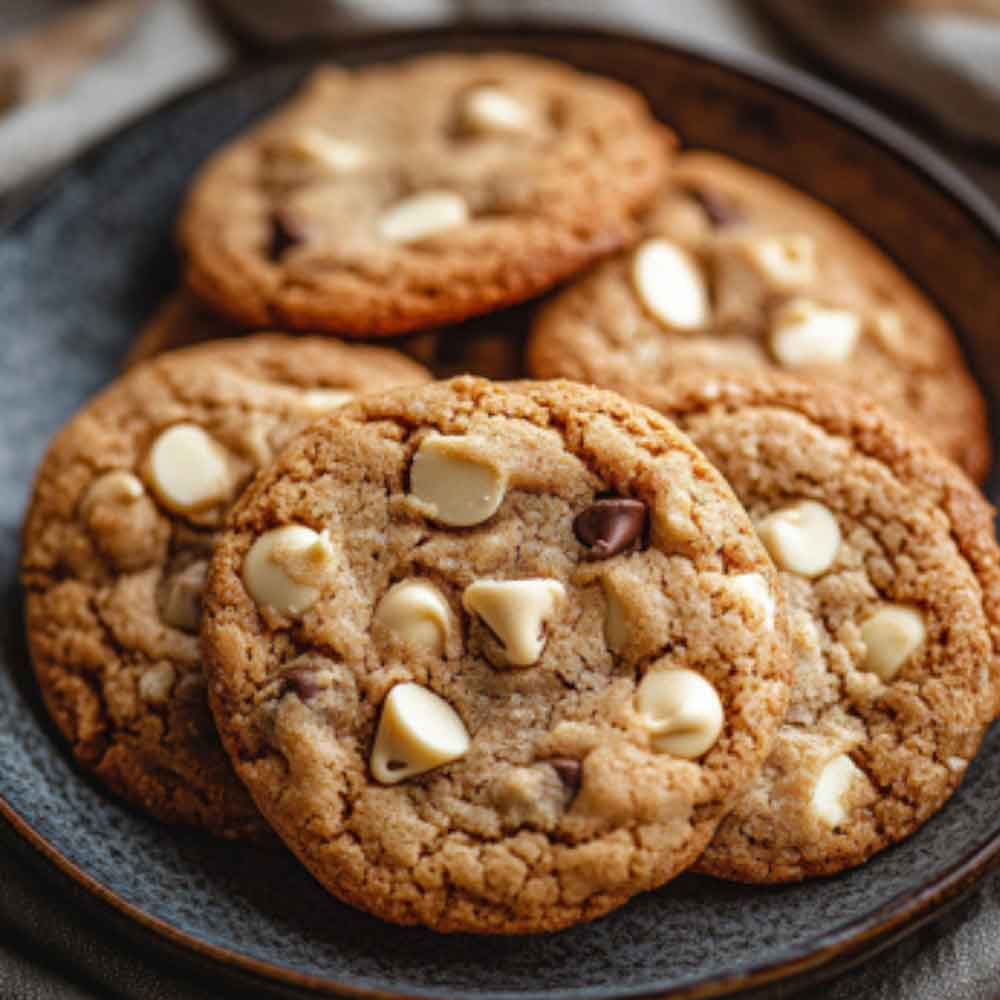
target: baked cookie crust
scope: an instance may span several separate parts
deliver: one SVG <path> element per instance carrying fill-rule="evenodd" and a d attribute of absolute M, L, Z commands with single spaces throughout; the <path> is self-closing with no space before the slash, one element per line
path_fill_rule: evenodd
<path fill-rule="evenodd" d="M 115 792 L 162 821 L 198 826 L 224 837 L 268 840 L 270 833 L 225 759 L 208 708 L 197 633 L 201 590 L 212 545 L 226 511 L 242 487 L 287 439 L 349 393 L 423 381 L 429 376 L 419 365 L 388 350 L 343 345 L 330 340 L 261 335 L 240 341 L 204 344 L 137 366 L 88 403 L 54 438 L 38 471 L 23 530 L 22 579 L 25 587 L 27 635 L 41 692 L 50 713 L 80 762 Z"/>
<path fill-rule="evenodd" d="M 979 482 L 986 476 L 992 458 L 984 401 L 965 365 L 952 331 L 934 305 L 862 234 L 822 204 L 776 178 L 717 154 L 695 151 L 679 155 L 669 185 L 647 218 L 645 238 L 634 251 L 603 263 L 548 303 L 538 315 L 527 352 L 527 370 L 535 377 L 567 377 L 623 390 L 665 379 L 686 368 L 774 368 L 850 387 L 865 393 L 921 431 Z"/>
<path fill-rule="evenodd" d="M 211 568 L 203 630 L 213 710 L 234 765 L 275 830 L 331 893 L 384 919 L 442 930 L 508 934 L 552 930 L 597 917 L 642 891 L 661 885 L 692 863 L 768 751 L 788 695 L 784 619 L 772 564 L 723 479 L 669 422 L 610 393 L 567 383 L 496 383 L 462 378 L 354 403 L 298 438 L 254 484 L 235 509 Z M 311 575 L 293 551 L 299 537 L 314 557 Z M 275 559 L 292 577 L 275 581 Z"/>
<path fill-rule="evenodd" d="M 791 703 L 770 757 L 747 794 L 720 827 L 697 867 L 708 874 L 749 882 L 781 882 L 834 873 L 858 863 L 913 832 L 942 807 L 959 783 L 996 711 L 1000 677 L 1000 560 L 994 535 L 992 508 L 958 468 L 879 407 L 838 387 L 820 387 L 787 375 L 706 372 L 681 375 L 641 394 L 644 401 L 674 418 L 726 477 L 749 512 L 778 564 L 787 604 L 794 669 Z M 832 539 L 827 533 L 831 516 L 836 526 Z"/>

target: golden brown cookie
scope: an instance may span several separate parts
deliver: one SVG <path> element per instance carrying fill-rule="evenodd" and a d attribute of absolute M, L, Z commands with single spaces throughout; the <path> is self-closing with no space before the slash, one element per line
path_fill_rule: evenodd
<path fill-rule="evenodd" d="M 1000 559 L 994 537 L 993 510 L 959 469 L 879 407 L 843 389 L 772 373 L 689 373 L 639 393 L 640 398 L 676 420 L 724 475 L 746 507 L 779 570 L 786 601 L 794 663 L 792 699 L 772 754 L 748 793 L 720 827 L 698 868 L 716 876 L 751 882 L 779 882 L 832 873 L 857 864 L 913 832 L 944 804 L 961 780 L 995 711 L 1000 684 Z"/>
<path fill-rule="evenodd" d="M 984 402 L 963 361 L 951 330 L 935 308 L 872 243 L 829 209 L 773 177 L 712 153 L 692 152 L 679 157 L 670 185 L 647 220 L 646 237 L 633 251 L 601 265 L 546 306 L 537 321 L 528 350 L 528 371 L 538 377 L 569 377 L 628 391 L 632 386 L 658 382 L 687 367 L 754 368 L 775 367 L 845 385 L 864 392 L 925 433 L 976 480 L 984 478 L 991 458 Z"/>
<path fill-rule="evenodd" d="M 523 330 L 526 324 L 525 306 L 515 311 L 508 311 L 455 328 L 393 338 L 383 342 L 424 365 L 439 379 L 461 374 L 474 374 L 496 380 L 508 380 L 522 376 Z M 124 360 L 126 368 L 165 352 L 205 341 L 244 336 L 244 332 L 212 311 L 186 289 L 179 289 L 164 299 L 141 329 Z"/>
<path fill-rule="evenodd" d="M 211 340 L 222 340 L 240 335 L 238 328 L 213 312 L 186 289 L 179 289 L 166 297 L 140 329 L 123 361 L 123 367 L 127 369 L 166 352 L 192 346 Z"/>
<path fill-rule="evenodd" d="M 641 95 L 618 83 L 537 58 L 507 54 L 441 55 L 350 71 L 329 66 L 317 71 L 289 105 L 213 157 L 194 183 L 178 229 L 190 286 L 204 299 L 239 323 L 372 336 L 429 328 L 529 298 L 632 240 L 637 232 L 633 214 L 647 204 L 664 178 L 674 137 L 651 117 Z"/>
<path fill-rule="evenodd" d="M 611 393 L 566 383 L 494 383 L 462 378 L 358 401 L 296 439 L 235 507 L 210 569 L 203 634 L 213 710 L 234 765 L 277 832 L 330 892 L 387 920 L 451 931 L 514 933 L 552 930 L 597 916 L 670 879 L 697 858 L 723 815 L 760 766 L 785 708 L 788 682 L 783 613 L 773 567 L 743 511 L 718 473 L 668 421 Z"/>
<path fill-rule="evenodd" d="M 226 837 L 263 837 L 267 828 L 227 763 L 208 712 L 198 639 L 201 592 L 211 548 L 227 509 L 256 470 L 297 430 L 357 393 L 424 381 L 428 375 L 419 365 L 388 350 L 347 346 L 332 340 L 263 335 L 239 341 L 201 345 L 135 367 L 84 407 L 53 440 L 39 470 L 23 531 L 27 631 L 39 684 L 47 706 L 80 761 L 120 795 L 162 820 L 192 824 Z"/>

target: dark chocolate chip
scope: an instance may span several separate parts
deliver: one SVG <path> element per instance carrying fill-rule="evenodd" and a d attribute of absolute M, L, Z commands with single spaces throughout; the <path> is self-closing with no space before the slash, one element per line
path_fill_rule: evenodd
<path fill-rule="evenodd" d="M 574 519 L 573 530 L 578 540 L 588 548 L 587 558 L 594 560 L 608 558 L 624 551 L 640 543 L 647 521 L 647 508 L 643 502 L 629 498 L 616 497 L 597 499 Z"/>
<path fill-rule="evenodd" d="M 699 204 L 713 227 L 722 228 L 743 221 L 745 217 L 741 209 L 730 200 L 711 190 L 699 188 L 688 188 L 689 193 Z"/>
<path fill-rule="evenodd" d="M 283 690 L 292 690 L 302 702 L 307 702 L 316 697 L 323 690 L 318 682 L 316 669 L 306 666 L 288 668 L 282 675 Z"/>
<path fill-rule="evenodd" d="M 271 218 L 271 240 L 268 250 L 269 258 L 277 263 L 287 251 L 303 242 L 303 235 L 290 221 L 287 216 L 280 212 L 275 212 Z"/>
<path fill-rule="evenodd" d="M 581 781 L 582 764 L 578 759 L 565 757 L 555 757 L 547 761 L 554 769 L 565 786 L 571 791 L 575 791 L 579 788 Z"/>

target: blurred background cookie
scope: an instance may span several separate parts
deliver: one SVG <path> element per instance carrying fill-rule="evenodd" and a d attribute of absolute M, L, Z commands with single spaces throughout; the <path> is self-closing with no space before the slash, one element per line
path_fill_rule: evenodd
<path fill-rule="evenodd" d="M 623 389 L 659 381 L 687 367 L 780 368 L 863 391 L 928 435 L 940 448 L 979 480 L 989 468 L 990 450 L 984 402 L 966 367 L 950 328 L 928 299 L 864 236 L 824 206 L 781 181 L 714 153 L 693 152 L 680 155 L 667 190 L 647 218 L 645 239 L 633 250 L 601 265 L 546 305 L 537 319 L 527 354 L 527 370 L 536 377 L 567 377 Z"/>
<path fill-rule="evenodd" d="M 215 155 L 196 178 L 178 227 L 188 283 L 198 295 L 243 325 L 274 325 L 360 336 L 385 335 L 437 326 L 529 298 L 632 240 L 637 231 L 633 215 L 646 205 L 664 178 L 673 139 L 667 129 L 653 120 L 643 97 L 621 84 L 528 56 L 492 54 L 477 56 L 442 55 L 349 71 L 330 66 L 316 72 L 293 102 Z"/>

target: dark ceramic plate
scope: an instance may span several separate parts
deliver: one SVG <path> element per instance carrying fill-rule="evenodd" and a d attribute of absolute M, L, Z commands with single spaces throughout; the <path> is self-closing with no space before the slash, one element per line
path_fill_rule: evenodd
<path fill-rule="evenodd" d="M 753 889 L 687 876 L 597 922 L 558 934 L 511 941 L 442 936 L 387 926 L 334 902 L 290 859 L 162 828 L 111 799 L 75 769 L 41 713 L 23 646 L 15 574 L 17 529 L 34 467 L 49 436 L 80 403 L 113 375 L 140 323 L 178 279 L 170 228 L 186 183 L 207 154 L 289 93 L 311 64 L 304 59 L 258 69 L 201 90 L 154 113 L 77 162 L 0 235 L 0 412 L 6 425 L 0 444 L 0 556 L 7 595 L 0 676 L 0 811 L 55 869 L 99 899 L 97 910 L 118 927 L 132 926 L 147 946 L 194 963 L 206 975 L 280 990 L 432 997 L 558 997 L 717 996 L 827 973 L 874 951 L 942 910 L 984 873 L 1000 850 L 1000 733 L 994 732 L 953 800 L 911 840 L 840 877 L 777 889 Z M 960 330 L 971 361 L 987 390 L 1000 388 L 1000 353 L 991 350 L 1000 304 L 1000 223 L 994 210 L 936 158 L 875 116 L 810 81 L 773 68 L 735 67 L 718 58 L 627 39 L 568 31 L 468 32 L 395 36 L 352 45 L 332 55 L 352 65 L 435 49 L 513 48 L 554 56 L 623 79 L 643 90 L 688 143 L 723 150 L 778 173 L 837 207 L 878 241 L 933 296 Z M 523 329 L 527 309 L 487 319 L 487 325 Z"/>

